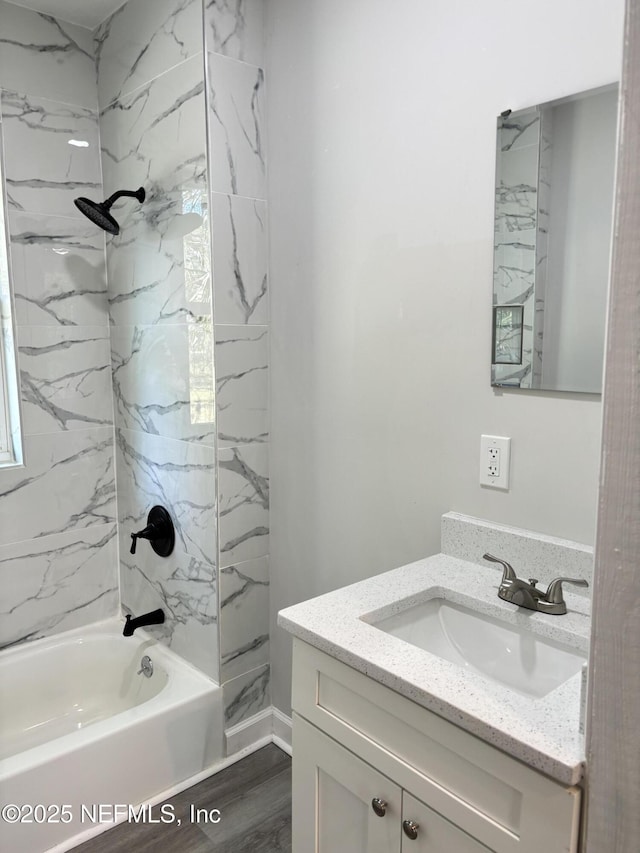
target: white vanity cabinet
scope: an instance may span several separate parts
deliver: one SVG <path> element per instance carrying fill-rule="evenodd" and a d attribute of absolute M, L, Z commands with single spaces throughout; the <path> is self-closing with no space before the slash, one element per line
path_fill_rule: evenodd
<path fill-rule="evenodd" d="M 374 769 L 336 742 L 298 716 L 296 726 L 294 802 L 295 827 L 294 834 L 294 852 L 311 851 L 319 853 L 428 853 L 487 853 L 487 848 Z"/>
<path fill-rule="evenodd" d="M 577 853 L 581 790 L 560 784 L 352 668 L 297 639 L 294 643 L 293 699 L 293 853 L 542 853 Z"/>

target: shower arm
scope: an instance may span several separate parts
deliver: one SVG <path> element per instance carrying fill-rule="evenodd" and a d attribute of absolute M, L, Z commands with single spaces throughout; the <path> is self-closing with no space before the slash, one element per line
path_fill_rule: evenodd
<path fill-rule="evenodd" d="M 141 202 L 144 200 L 144 191 L 142 188 L 136 191 L 121 190 L 114 193 L 102 203 L 102 207 L 106 210 L 110 209 L 113 204 L 121 197 L 132 197 Z"/>

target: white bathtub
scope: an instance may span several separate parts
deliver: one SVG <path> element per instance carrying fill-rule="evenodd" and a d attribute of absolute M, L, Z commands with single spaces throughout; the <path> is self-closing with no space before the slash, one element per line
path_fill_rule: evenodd
<path fill-rule="evenodd" d="M 122 805 L 136 806 L 150 801 L 221 762 L 223 734 L 222 690 L 215 683 L 140 630 L 130 638 L 122 637 L 123 621 L 114 619 L 20 646 L 0 653 L 0 811 L 0 850 L 10 853 L 40 853 L 54 849 L 60 853 L 122 818 Z M 155 668 L 150 679 L 138 673 L 143 655 L 150 655 Z"/>

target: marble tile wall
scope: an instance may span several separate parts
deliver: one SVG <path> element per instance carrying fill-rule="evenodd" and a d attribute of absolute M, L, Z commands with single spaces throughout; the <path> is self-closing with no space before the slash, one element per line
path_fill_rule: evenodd
<path fill-rule="evenodd" d="M 540 112 L 540 140 L 539 147 L 536 249 L 535 302 L 535 315 L 533 327 L 533 352 L 532 385 L 535 389 L 543 387 L 543 364 L 545 312 L 547 291 L 551 194 L 551 174 L 553 150 L 553 108 L 542 108 Z"/>
<path fill-rule="evenodd" d="M 103 233 L 86 221 L 73 205 L 75 196 L 102 197 L 98 126 L 96 70 L 92 37 L 88 31 L 0 0 L 0 88 L 6 195 L 23 420 L 24 466 L 0 470 L 0 646 L 6 646 L 76 627 L 117 613 L 116 503 L 108 321 Z"/>
<path fill-rule="evenodd" d="M 209 117 L 209 150 L 213 252 L 214 330 L 217 385 L 216 409 L 218 436 L 218 515 L 220 572 L 220 634 L 221 668 L 227 729 L 269 706 L 269 483 L 268 458 L 268 332 L 267 221 L 264 102 L 264 0 L 205 0 L 205 26 L 207 53 L 207 90 Z"/>
<path fill-rule="evenodd" d="M 498 166 L 496 193 L 494 285 L 494 305 L 523 305 L 522 364 L 493 364 L 493 382 L 531 388 L 533 379 L 536 265 L 536 244 L 538 213 L 538 157 L 540 122 L 538 110 L 532 110 L 507 117 L 498 135 L 501 151 Z"/>
<path fill-rule="evenodd" d="M 94 32 L 98 69 L 103 176 L 106 193 L 143 186 L 148 196 L 142 205 L 128 199 L 113 208 L 122 228 L 119 236 L 106 239 L 117 457 L 121 597 L 124 609 L 135 614 L 162 606 L 166 613 L 165 625 L 150 630 L 182 656 L 214 678 L 219 679 L 217 570 L 216 438 L 214 360 L 211 284 L 211 247 L 207 169 L 202 0 L 130 0 Z M 159 557 L 141 540 L 135 555 L 129 554 L 130 533 L 144 526 L 149 509 L 156 504 L 166 505 L 176 525 L 176 548 L 170 558 Z"/>

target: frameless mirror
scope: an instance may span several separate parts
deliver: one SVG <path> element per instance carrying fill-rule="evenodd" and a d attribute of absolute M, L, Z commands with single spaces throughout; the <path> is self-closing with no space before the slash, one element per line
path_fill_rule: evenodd
<path fill-rule="evenodd" d="M 612 230 L 617 124 L 618 86 L 614 85 L 515 112 L 506 111 L 498 118 L 497 143 L 492 340 L 492 385 L 529 389 L 601 393 L 606 305 Z"/>

